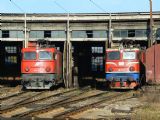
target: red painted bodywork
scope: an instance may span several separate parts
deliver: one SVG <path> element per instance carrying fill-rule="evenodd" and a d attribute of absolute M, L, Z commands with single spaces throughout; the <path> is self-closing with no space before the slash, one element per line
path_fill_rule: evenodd
<path fill-rule="evenodd" d="M 146 82 L 149 84 L 160 84 L 160 52 L 159 54 L 160 50 L 160 44 L 156 44 L 158 45 L 154 45 L 146 50 Z"/>
<path fill-rule="evenodd" d="M 137 55 L 137 59 L 133 60 L 123 60 L 122 58 L 122 54 L 125 50 L 123 49 L 121 50 L 120 51 L 120 60 L 107 60 L 106 58 L 106 64 L 105 69 L 106 71 L 104 72 L 109 72 L 109 68 L 112 68 L 112 72 L 130 72 L 129 68 L 132 66 L 135 69 L 134 72 L 138 72 L 140 71 L 139 62 L 138 56 Z M 109 51 L 119 51 L 119 49 L 107 49 L 106 51 L 106 55 Z M 138 49 L 137 49 L 133 50 L 129 50 L 131 51 L 135 51 L 138 55 L 139 51 Z"/>
<path fill-rule="evenodd" d="M 22 50 L 22 54 L 21 69 L 21 73 L 23 74 L 27 74 L 42 73 L 55 73 L 59 75 L 62 74 L 62 56 L 61 52 L 58 51 L 54 48 L 37 48 L 33 47 L 35 48 L 23 48 Z M 50 60 L 40 60 L 38 59 L 38 55 L 39 51 L 48 51 L 53 53 L 54 55 L 56 52 L 56 59 Z M 24 60 L 23 57 L 23 53 L 26 52 L 35 52 L 37 53 L 36 56 L 37 59 L 35 60 Z M 27 67 L 28 71 L 25 70 Z M 46 70 L 49 69 L 49 71 Z"/>
<path fill-rule="evenodd" d="M 106 57 L 105 72 L 108 73 L 136 73 L 134 72 L 140 73 L 140 61 L 141 59 L 144 63 L 145 61 L 144 54 L 141 54 L 139 49 L 123 49 L 119 50 L 118 48 L 116 49 L 107 49 L 106 52 Z M 113 82 L 109 83 L 110 88 L 117 89 L 134 89 L 137 85 L 138 87 L 139 83 L 135 81 L 133 81 L 129 83 L 128 83 L 124 81 L 123 83 L 123 87 L 121 87 L 120 82 L 121 81 L 115 81 L 117 82 Z M 122 59 L 123 57 L 123 52 L 125 52 L 126 51 L 131 51 L 136 52 L 136 59 L 132 60 L 126 60 Z M 113 51 L 119 51 L 120 53 L 120 60 L 108 60 L 107 57 L 107 53 Z M 130 71 L 130 67 L 134 67 L 134 70 L 132 71 Z M 109 70 L 113 69 L 112 70 L 112 71 Z"/>

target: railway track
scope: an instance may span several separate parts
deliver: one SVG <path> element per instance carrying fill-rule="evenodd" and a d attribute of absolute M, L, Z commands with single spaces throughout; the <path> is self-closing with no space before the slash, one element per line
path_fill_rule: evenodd
<path fill-rule="evenodd" d="M 104 117 L 108 119 L 106 120 L 133 120 L 131 116 L 132 115 L 116 115 L 112 116 L 106 116 Z"/>
<path fill-rule="evenodd" d="M 3 109 L 6 109 L 11 106 L 16 106 L 26 101 L 27 101 L 33 97 L 36 97 L 44 93 L 45 92 L 37 92 L 39 93 L 35 92 L 25 92 L 25 93 L 18 96 L 12 98 L 11 96 L 11 98 L 6 100 L 6 101 L 1 102 L 1 105 L 0 114 L 2 114 Z"/>
<path fill-rule="evenodd" d="M 26 106 L 31 106 L 35 104 L 33 103 L 43 102 L 47 100 L 52 99 L 52 98 L 61 96 L 63 99 L 63 97 L 65 94 L 69 94 L 69 93 L 78 91 L 79 89 L 74 88 L 74 89 L 65 90 L 61 91 L 57 90 L 60 91 L 52 95 L 50 95 L 46 97 L 44 96 L 37 99 L 36 96 L 43 95 L 43 93 L 40 93 L 35 96 L 36 95 L 26 98 L 27 99 L 20 101 L 22 102 L 18 102 L 2 109 L 0 111 L 1 114 L 4 114 L 8 112 L 14 111 L 19 108 Z M 81 89 L 85 91 L 86 90 L 90 90 L 90 87 L 84 87 L 86 88 Z M 54 92 L 56 92 L 55 90 Z"/>
<path fill-rule="evenodd" d="M 66 95 L 66 97 L 63 93 L 58 100 L 54 100 L 54 101 L 50 103 L 52 104 L 45 105 L 32 110 L 21 114 L 14 115 L 13 117 L 24 117 L 36 115 L 38 113 L 43 113 L 51 110 L 55 107 L 63 104 L 67 101 L 71 99 L 75 98 L 81 95 L 86 93 L 86 92 L 91 90 L 90 87 L 86 87 L 86 88 L 81 89 L 83 90 L 78 90 L 77 88 L 77 91 L 73 91 L 70 95 Z"/>
<path fill-rule="evenodd" d="M 89 109 L 95 108 L 99 105 L 105 102 L 109 102 L 113 100 L 114 99 L 118 99 L 118 98 L 126 95 L 126 93 L 121 93 L 117 92 L 115 93 L 114 93 L 110 95 L 102 97 L 98 100 L 92 103 L 82 106 L 78 107 L 74 107 L 70 109 L 69 110 L 55 116 L 54 115 L 54 119 L 59 119 L 70 118 L 70 116 L 72 116 L 76 114 L 78 114 L 85 111 Z"/>
<path fill-rule="evenodd" d="M 24 113 L 15 115 L 14 117 L 20 118 L 29 117 L 34 117 L 44 113 L 46 113 L 55 109 L 57 109 L 61 107 L 65 107 L 70 105 L 74 103 L 74 104 L 79 102 L 95 98 L 97 98 L 97 100 L 93 102 L 92 102 L 89 104 L 79 107 L 68 108 L 70 109 L 66 111 L 54 116 L 53 118 L 58 119 L 62 119 L 67 118 L 67 117 L 76 113 L 78 113 L 97 106 L 100 104 L 101 104 L 106 101 L 111 101 L 113 99 L 117 98 L 121 96 L 126 95 L 125 93 L 120 93 L 116 92 L 111 94 L 112 95 L 107 95 L 110 93 L 108 92 L 104 92 L 102 93 L 98 93 L 98 94 L 85 97 L 81 97 L 77 98 L 76 97 L 81 95 L 79 94 L 75 96 L 74 95 L 69 97 L 69 100 L 68 98 L 63 100 L 58 101 L 48 105 L 49 106 L 45 106 L 45 107 L 34 110 Z"/>
<path fill-rule="evenodd" d="M 34 93 L 33 94 L 26 97 L 24 98 L 26 99 L 23 99 L 14 103 L 11 105 L 4 108 L 1 108 L 0 112 L 1 114 L 3 110 L 4 111 L 14 107 L 18 107 L 20 105 L 25 103 L 31 99 L 33 99 L 33 97 L 37 97 L 44 94 L 45 92 L 46 94 L 46 91 L 42 91 L 44 92 Z"/>
<path fill-rule="evenodd" d="M 0 101 L 9 99 L 9 98 L 20 95 L 21 94 L 25 92 L 23 91 L 21 91 L 21 87 L 19 86 L 13 88 L 11 87 L 6 87 L 4 85 L 2 89 L 1 87 L 0 96 Z"/>
<path fill-rule="evenodd" d="M 12 111 L 21 107 L 28 106 L 34 104 L 34 103 L 44 101 L 51 98 L 59 96 L 63 94 L 66 94 L 73 91 L 77 90 L 79 89 L 70 89 L 70 90 L 59 92 L 55 94 L 47 96 L 48 97 L 44 97 L 37 99 L 33 99 L 36 98 L 36 97 L 41 95 L 45 93 L 46 93 L 46 92 L 39 94 L 30 98 L 26 98 L 26 100 L 18 103 L 17 104 L 13 104 L 13 105 L 3 109 L 1 109 L 1 114 Z"/>
<path fill-rule="evenodd" d="M 5 101 L 3 100 L 7 100 L 13 97 L 16 97 L 23 94 L 27 93 L 28 92 L 22 91 L 8 96 L 2 97 L 0 97 L 0 102 Z"/>
<path fill-rule="evenodd" d="M 1 86 L 0 89 L 0 97 L 2 97 L 4 93 L 5 92 L 9 91 L 11 88 L 3 86 Z"/>
<path fill-rule="evenodd" d="M 55 104 L 50 106 L 50 104 L 48 107 L 40 109 L 41 110 L 35 110 L 37 111 L 31 112 L 31 113 L 27 115 L 26 113 L 25 116 L 32 116 L 42 114 L 46 112 L 48 112 L 56 108 L 61 107 L 68 106 L 68 104 L 70 104 L 81 101 L 88 99 L 97 97 L 108 93 L 109 92 L 103 92 L 105 93 L 100 93 L 98 94 L 85 97 L 75 98 L 76 97 L 78 96 L 79 97 L 80 94 L 77 95 L 72 97 L 73 98 L 68 99 L 65 101 L 60 101 L 56 103 Z M 23 115 L 19 116 L 20 117 L 24 117 L 24 113 Z"/>
<path fill-rule="evenodd" d="M 96 92 L 93 94 L 87 94 L 94 91 L 89 88 L 85 88 L 81 90 L 77 89 L 71 89 L 66 91 L 62 91 L 58 93 L 51 95 L 50 95 L 46 97 L 44 96 L 37 99 L 36 97 L 44 94 L 42 92 L 24 99 L 25 100 L 18 103 L 12 104 L 12 105 L 2 109 L 1 110 L 0 114 L 3 115 L 0 117 L 6 116 L 6 114 L 10 114 L 14 119 L 33 117 L 37 118 L 35 117 L 41 118 L 41 116 L 44 116 L 45 118 L 45 114 L 49 113 L 50 114 L 51 113 L 52 118 L 56 119 L 60 119 L 71 118 L 75 115 L 83 112 L 89 109 L 91 109 L 97 107 L 103 103 L 106 102 L 110 102 L 113 100 L 114 100 L 118 101 L 120 97 L 127 96 L 127 95 L 132 93 L 128 92 L 116 92 L 106 91 Z M 29 110 L 27 111 L 17 112 L 17 113 L 13 111 L 17 111 L 16 110 L 24 108 L 24 107 L 28 109 L 29 107 Z M 52 112 L 61 109 L 59 108 L 64 108 L 64 111 L 59 112 L 55 112 L 53 115 Z M 74 104 L 80 105 L 79 104 L 83 103 L 84 102 L 85 104 L 78 106 L 74 106 Z M 85 101 L 89 101 L 86 105 Z M 47 101 L 50 101 L 51 99 L 51 102 L 47 103 Z"/>

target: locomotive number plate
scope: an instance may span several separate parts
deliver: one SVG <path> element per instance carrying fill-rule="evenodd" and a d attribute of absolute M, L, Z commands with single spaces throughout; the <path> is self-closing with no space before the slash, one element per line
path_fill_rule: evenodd
<path fill-rule="evenodd" d="M 119 62 L 118 65 L 123 66 L 124 66 L 124 62 Z"/>

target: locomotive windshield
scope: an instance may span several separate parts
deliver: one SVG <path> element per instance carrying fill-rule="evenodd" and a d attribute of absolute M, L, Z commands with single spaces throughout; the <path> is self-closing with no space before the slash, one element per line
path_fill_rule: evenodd
<path fill-rule="evenodd" d="M 110 60 L 119 60 L 120 58 L 120 52 L 118 51 L 110 51 L 112 52 L 108 52 L 107 55 L 107 59 Z"/>
<path fill-rule="evenodd" d="M 131 60 L 136 59 L 136 52 L 126 51 L 128 52 L 123 52 L 123 59 Z"/>
<path fill-rule="evenodd" d="M 35 60 L 36 58 L 36 52 L 24 52 L 23 59 L 26 60 Z"/>
<path fill-rule="evenodd" d="M 39 59 L 42 60 L 52 60 L 53 56 L 52 55 L 53 53 L 52 52 L 44 51 L 40 51 L 39 54 Z"/>

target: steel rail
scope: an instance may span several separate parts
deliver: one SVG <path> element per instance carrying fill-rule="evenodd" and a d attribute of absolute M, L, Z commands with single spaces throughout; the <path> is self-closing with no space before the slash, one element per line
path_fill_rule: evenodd
<path fill-rule="evenodd" d="M 123 93 L 116 93 L 113 95 L 107 96 L 102 98 L 102 99 L 92 103 L 91 104 L 76 108 L 73 108 L 68 111 L 66 111 L 57 115 L 52 118 L 56 119 L 60 119 L 69 118 L 69 116 L 74 115 L 81 112 L 85 111 L 89 109 L 94 108 L 99 105 L 103 103 L 103 102 L 110 101 L 116 98 L 118 98 L 124 95 L 126 95 L 126 92 L 125 94 Z"/>
<path fill-rule="evenodd" d="M 26 98 L 19 101 L 18 101 L 10 106 L 8 107 L 6 107 L 0 110 L 0 113 L 3 113 L 3 111 L 8 110 L 11 108 L 16 107 L 17 107 L 22 104 L 23 104 L 29 100 L 33 98 L 41 95 L 45 93 L 46 93 L 46 91 L 42 91 L 44 92 L 36 93 L 32 94 L 34 95 L 28 96 Z"/>
<path fill-rule="evenodd" d="M 5 113 L 11 111 L 12 111 L 19 108 L 24 106 L 28 106 L 37 102 L 39 102 L 44 101 L 53 97 L 56 97 L 61 95 L 64 94 L 77 90 L 78 89 L 73 89 L 65 91 L 58 93 L 57 93 L 53 95 L 51 95 L 47 97 L 34 100 L 30 101 L 25 101 L 16 105 L 17 106 L 13 105 L 7 108 L 3 109 L 1 109 L 1 113 Z M 31 99 L 35 97 L 37 96 L 32 97 Z"/>
<path fill-rule="evenodd" d="M 48 105 L 43 106 L 43 108 L 37 108 L 27 112 L 22 113 L 12 116 L 13 117 L 17 117 L 17 118 L 21 117 L 25 117 L 32 116 L 38 113 L 43 113 L 51 110 L 56 106 L 63 104 L 65 101 L 69 100 L 74 97 L 76 97 L 89 91 L 90 89 L 90 87 L 87 87 L 87 88 L 80 90 L 82 91 L 77 91 L 77 92 L 73 94 L 62 98 L 63 99 L 57 100 Z M 77 93 L 78 92 L 80 93 Z"/>
<path fill-rule="evenodd" d="M 21 95 L 27 93 L 26 91 L 21 91 L 23 92 L 16 93 L 5 97 L 2 97 L 0 98 L 0 102 L 11 98 L 14 97 L 19 96 L 17 95 Z"/>
<path fill-rule="evenodd" d="M 73 96 L 75 97 L 68 99 L 70 100 L 63 101 L 60 103 L 56 104 L 53 106 L 51 106 L 45 109 L 45 111 L 43 109 L 38 111 L 35 112 L 37 113 L 31 114 L 32 116 L 35 115 L 33 116 L 38 115 L 45 112 L 47 111 L 47 112 L 52 110 L 61 106 L 61 107 L 65 107 L 69 104 L 70 104 L 82 101 L 93 98 L 101 96 L 110 93 L 108 92 L 104 92 L 102 93 L 98 93 L 98 94 L 85 97 L 79 98 L 80 99 L 76 99 L 74 98 L 78 96 Z M 73 100 L 74 99 L 76 100 Z"/>

